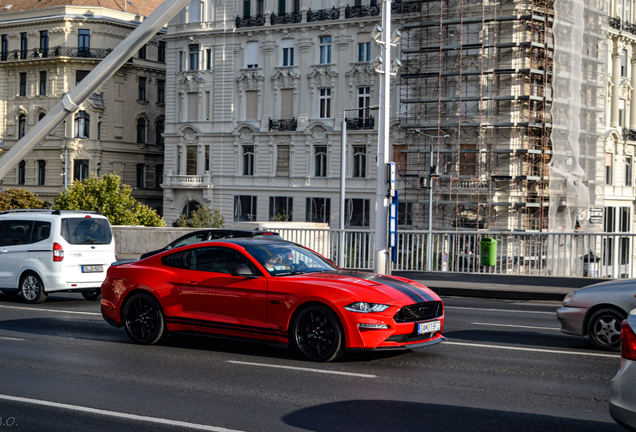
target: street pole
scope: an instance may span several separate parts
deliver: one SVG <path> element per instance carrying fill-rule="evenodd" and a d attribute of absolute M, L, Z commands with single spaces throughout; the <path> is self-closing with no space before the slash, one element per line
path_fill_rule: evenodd
<path fill-rule="evenodd" d="M 380 44 L 382 55 L 384 59 L 383 68 L 380 78 L 379 118 L 378 139 L 377 180 L 376 203 L 374 272 L 380 274 L 388 274 L 387 266 L 390 261 L 388 257 L 388 211 L 389 201 L 387 195 L 388 190 L 387 183 L 387 170 L 389 147 L 390 81 L 391 76 L 390 71 L 391 63 L 390 59 L 391 15 L 391 0 L 383 0 L 382 15 L 382 43 Z"/>
<path fill-rule="evenodd" d="M 431 138 L 430 146 L 429 161 L 429 176 L 428 180 L 429 184 L 428 211 L 428 222 L 427 245 L 427 254 L 426 271 L 432 271 L 433 254 L 432 251 L 432 217 L 433 213 L 432 209 L 433 205 L 433 142 L 433 136 L 426 135 Z"/>
<path fill-rule="evenodd" d="M 64 138 L 63 136 L 64 144 L 64 161 L 63 188 L 64 192 L 66 192 L 68 185 L 68 153 L 67 142 L 66 133 L 64 133 Z"/>
<path fill-rule="evenodd" d="M 346 134 L 347 130 L 345 114 L 347 110 L 345 108 L 342 115 L 341 138 L 341 155 L 340 178 L 339 216 L 339 230 L 338 265 L 339 267 L 343 268 L 345 263 L 345 231 L 344 233 L 345 225 L 345 185 L 346 163 Z"/>

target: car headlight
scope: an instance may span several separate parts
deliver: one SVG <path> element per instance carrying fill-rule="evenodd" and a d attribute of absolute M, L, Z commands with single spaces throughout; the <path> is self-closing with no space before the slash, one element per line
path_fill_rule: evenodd
<path fill-rule="evenodd" d="M 564 306 L 573 300 L 575 293 L 575 291 L 573 291 L 566 295 L 563 301 L 563 304 Z"/>
<path fill-rule="evenodd" d="M 381 312 L 389 308 L 389 305 L 368 303 L 364 302 L 356 302 L 344 307 L 349 311 L 362 313 Z"/>

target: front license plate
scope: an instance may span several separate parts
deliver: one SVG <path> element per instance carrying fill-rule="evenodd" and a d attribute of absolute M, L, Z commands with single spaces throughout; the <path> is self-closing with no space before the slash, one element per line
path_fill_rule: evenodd
<path fill-rule="evenodd" d="M 417 333 L 422 334 L 429 333 L 441 330 L 441 323 L 438 319 L 437 321 L 427 322 L 418 324 L 418 329 Z"/>
<path fill-rule="evenodd" d="M 83 273 L 92 273 L 103 272 L 103 265 L 83 265 L 85 266 L 81 266 L 82 272 Z"/>

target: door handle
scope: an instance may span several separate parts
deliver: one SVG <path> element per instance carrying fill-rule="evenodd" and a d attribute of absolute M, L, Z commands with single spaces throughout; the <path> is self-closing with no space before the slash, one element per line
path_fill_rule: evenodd
<path fill-rule="evenodd" d="M 189 285 L 198 285 L 198 282 L 196 281 L 187 281 L 186 283 Z"/>

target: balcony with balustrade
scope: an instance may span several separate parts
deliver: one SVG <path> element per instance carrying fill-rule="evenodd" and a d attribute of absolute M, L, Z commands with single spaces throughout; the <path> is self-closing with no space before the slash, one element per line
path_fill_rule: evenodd
<path fill-rule="evenodd" d="M 350 118 L 346 119 L 347 130 L 373 130 L 375 125 L 374 118 L 375 117 L 369 116 L 370 117 Z"/>
<path fill-rule="evenodd" d="M 275 120 L 269 119 L 269 131 L 296 131 L 297 127 L 297 120 L 294 118 L 290 119 L 283 119 Z"/>
<path fill-rule="evenodd" d="M 381 7 L 377 5 L 373 5 L 365 6 L 360 5 L 356 6 L 346 6 L 345 11 L 345 19 L 373 16 L 379 16 L 381 11 Z"/>
<path fill-rule="evenodd" d="M 112 52 L 112 49 L 101 49 L 79 48 L 65 47 L 58 46 L 45 49 L 36 48 L 27 50 L 20 50 L 18 49 L 0 53 L 0 61 L 32 60 L 36 59 L 66 57 L 97 59 L 102 59 Z"/>
<path fill-rule="evenodd" d="M 340 11 L 334 7 L 330 8 L 332 9 L 314 10 L 309 9 L 307 13 L 307 22 L 312 22 L 332 20 L 338 20 L 340 17 Z"/>
<path fill-rule="evenodd" d="M 238 28 L 251 27 L 264 26 L 266 21 L 264 15 L 258 14 L 258 15 L 243 17 L 237 16 L 235 24 L 237 29 Z"/>
<path fill-rule="evenodd" d="M 272 13 L 270 16 L 270 21 L 271 25 L 299 23 L 302 21 L 302 17 L 301 13 L 297 12 L 293 12 L 289 13 L 282 13 L 278 14 Z"/>

